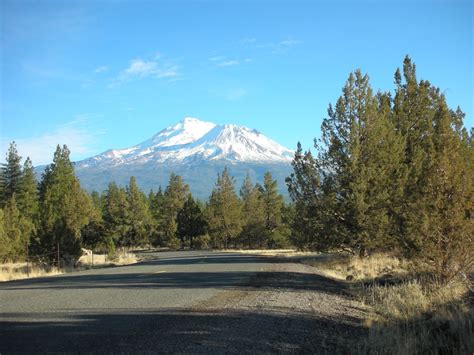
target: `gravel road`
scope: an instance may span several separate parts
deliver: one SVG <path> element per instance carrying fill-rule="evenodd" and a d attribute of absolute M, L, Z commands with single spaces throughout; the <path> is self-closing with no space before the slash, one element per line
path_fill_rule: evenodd
<path fill-rule="evenodd" d="M 367 310 L 348 294 L 345 283 L 322 277 L 314 268 L 285 259 L 259 257 L 248 255 L 207 251 L 192 252 L 145 253 L 146 261 L 128 266 L 92 270 L 43 278 L 0 283 L 0 354 L 23 352 L 142 352 L 266 353 L 270 352 L 325 353 L 344 353 L 354 351 L 361 339 L 366 336 L 366 329 L 361 325 Z"/>

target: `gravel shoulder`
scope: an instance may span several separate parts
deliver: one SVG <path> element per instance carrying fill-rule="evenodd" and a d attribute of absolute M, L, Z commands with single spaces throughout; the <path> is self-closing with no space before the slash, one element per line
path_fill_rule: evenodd
<path fill-rule="evenodd" d="M 308 265 L 281 260 L 259 273 L 240 288 L 223 292 L 196 307 L 193 312 L 218 314 L 229 317 L 231 321 L 226 324 L 219 325 L 219 338 L 210 337 L 199 343 L 191 345 L 185 350 L 191 352 L 208 352 L 221 351 L 241 353 L 255 352 L 352 353 L 360 346 L 361 340 L 367 336 L 367 329 L 362 325 L 369 309 L 351 295 L 346 283 L 330 279 L 319 274 L 315 268 Z"/>

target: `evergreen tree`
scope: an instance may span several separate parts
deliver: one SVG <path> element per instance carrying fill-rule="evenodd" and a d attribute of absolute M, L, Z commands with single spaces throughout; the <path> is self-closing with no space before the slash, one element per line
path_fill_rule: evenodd
<path fill-rule="evenodd" d="M 6 162 L 3 166 L 2 172 L 3 198 L 2 206 L 6 204 L 6 203 L 14 194 L 18 195 L 19 191 L 22 172 L 21 169 L 21 158 L 18 153 L 16 144 L 13 140 L 10 144 L 6 157 Z"/>
<path fill-rule="evenodd" d="M 207 223 L 205 219 L 202 211 L 198 204 L 196 203 L 191 194 L 189 194 L 188 198 L 184 204 L 182 209 L 178 212 L 177 219 L 177 231 L 181 241 L 181 247 L 184 248 L 188 240 L 190 248 L 194 248 L 194 241 L 196 237 L 200 237 L 206 233 Z"/>
<path fill-rule="evenodd" d="M 419 256 L 444 281 L 473 266 L 474 254 L 474 220 L 468 216 L 474 205 L 474 172 L 466 154 L 466 145 L 463 139 L 461 131 L 456 129 L 460 116 L 448 109 L 443 94 L 438 100 L 438 108 L 434 118 L 433 140 L 434 155 L 427 181 L 426 194 L 424 200 L 427 204 L 423 210 L 424 220 L 429 222 L 418 229 L 421 233 L 420 238 L 416 239 L 416 250 Z"/>
<path fill-rule="evenodd" d="M 25 257 L 26 244 L 28 244 L 33 227 L 32 222 L 23 216 L 18 209 L 16 201 L 15 194 L 13 194 L 7 202 L 2 214 L 3 224 L 2 228 L 3 232 L 2 241 L 3 242 L 0 246 L 0 257 L 4 262 L 8 260 L 11 261 L 17 261 Z"/>
<path fill-rule="evenodd" d="M 139 189 L 136 183 L 136 179 L 133 175 L 127 188 L 128 216 L 128 222 L 129 226 L 126 237 L 126 244 L 129 246 L 143 245 L 149 242 L 149 235 L 151 231 L 151 216 L 148 207 L 145 195 Z"/>
<path fill-rule="evenodd" d="M 393 108 L 393 119 L 396 130 L 404 138 L 403 164 L 406 171 L 406 180 L 403 186 L 403 202 L 399 211 L 397 228 L 399 241 L 407 256 L 412 256 L 417 253 L 419 241 L 423 234 L 422 228 L 429 222 L 427 206 L 429 205 L 428 196 L 428 182 L 434 160 L 433 128 L 434 124 L 433 120 L 438 106 L 439 90 L 425 80 L 417 81 L 415 65 L 408 56 L 404 58 L 403 69 L 403 80 L 399 68 L 395 73 L 396 91 Z"/>
<path fill-rule="evenodd" d="M 240 242 L 249 248 L 255 247 L 263 243 L 264 231 L 264 213 L 262 203 L 262 194 L 259 188 L 253 185 L 249 175 L 247 175 L 240 190 L 240 194 L 242 202 L 242 230 L 240 234 Z"/>
<path fill-rule="evenodd" d="M 264 216 L 265 239 L 266 246 L 271 247 L 278 247 L 285 244 L 285 236 L 283 232 L 282 218 L 283 196 L 278 192 L 277 181 L 273 179 L 270 172 L 265 172 L 264 177 L 263 192 L 261 197 Z M 263 248 L 263 243 L 261 245 Z"/>
<path fill-rule="evenodd" d="M 179 241 L 177 237 L 177 214 L 182 208 L 188 197 L 189 191 L 188 185 L 184 184 L 181 176 L 172 173 L 170 176 L 169 183 L 165 191 L 163 201 L 163 207 L 160 228 L 163 234 L 163 239 L 160 243 L 175 248 L 179 246 Z"/>
<path fill-rule="evenodd" d="M 398 202 L 402 190 L 397 185 L 403 180 L 402 167 L 403 140 L 395 130 L 391 121 L 390 108 L 390 96 L 386 94 L 373 95 L 368 76 L 358 70 L 353 75 L 352 72 L 334 109 L 330 106 L 328 110 L 328 117 L 323 121 L 321 146 L 317 146 L 320 151 L 316 165 L 323 180 L 316 193 L 322 213 L 323 229 L 319 224 L 320 232 L 327 233 L 329 229 L 323 226 L 330 224 L 339 227 L 330 229 L 341 246 L 346 246 L 358 250 L 361 256 L 368 251 L 394 246 L 394 241 L 389 236 L 394 217 L 392 215 L 394 203 Z"/>
<path fill-rule="evenodd" d="M 150 237 L 153 244 L 159 245 L 162 240 L 164 240 L 162 231 L 160 227 L 163 223 L 164 207 L 164 196 L 162 190 L 160 186 L 156 194 L 152 191 L 150 191 L 149 199 L 149 207 L 153 222 L 152 225 L 152 229 Z"/>
<path fill-rule="evenodd" d="M 28 157 L 24 164 L 22 173 L 19 185 L 18 200 L 18 206 L 21 212 L 24 216 L 28 218 L 32 221 L 36 221 L 38 217 L 39 210 L 38 191 L 38 185 L 33 165 L 29 157 Z"/>
<path fill-rule="evenodd" d="M 333 180 L 328 176 L 325 181 L 328 187 L 324 189 L 321 183 L 321 179 L 324 175 L 324 171 L 318 165 L 311 152 L 312 151 L 303 152 L 300 142 L 298 143 L 294 158 L 292 162 L 293 172 L 286 180 L 290 196 L 294 203 L 294 217 L 291 222 L 291 241 L 297 248 L 323 251 L 338 244 L 337 230 L 333 227 L 339 225 L 333 222 L 340 217 L 335 214 L 337 202 Z"/>
<path fill-rule="evenodd" d="M 235 242 L 242 229 L 241 213 L 240 202 L 235 192 L 234 183 L 226 167 L 222 173 L 218 175 L 217 181 L 210 197 L 209 205 L 208 220 L 210 233 L 213 238 L 214 246 L 228 248 L 232 242 Z"/>
<path fill-rule="evenodd" d="M 92 191 L 91 196 L 92 202 L 96 210 L 101 211 L 102 209 L 102 200 L 100 194 L 96 191 Z"/>
<path fill-rule="evenodd" d="M 45 172 L 40 187 L 41 201 L 40 199 L 41 233 L 40 238 L 43 249 L 48 252 L 54 251 L 58 245 L 59 246 L 63 260 L 73 262 L 81 255 L 81 229 L 89 223 L 91 212 L 93 208 L 92 202 L 90 197 L 85 191 L 81 189 L 79 182 L 75 176 L 72 164 L 69 158 L 70 153 L 66 145 L 62 148 L 58 146 L 54 155 L 53 162 Z"/>
<path fill-rule="evenodd" d="M 4 213 L 3 209 L 0 208 L 0 262 L 4 262 L 9 258 L 7 257 L 9 253 L 10 245 L 5 232 L 5 224 Z"/>
<path fill-rule="evenodd" d="M 99 251 L 103 252 L 108 253 L 108 243 L 109 241 L 104 222 L 103 217 L 103 199 L 98 192 L 94 191 L 91 194 L 92 208 L 90 216 L 89 223 L 83 227 L 81 231 L 82 239 L 82 243 L 84 247 L 92 250 L 95 252 Z"/>
<path fill-rule="evenodd" d="M 123 246 L 126 244 L 126 235 L 128 234 L 129 224 L 129 206 L 125 189 L 119 188 L 114 182 L 110 182 L 104 194 L 103 201 L 103 214 L 104 226 L 106 234 L 107 245 L 112 246 L 119 244 Z"/>

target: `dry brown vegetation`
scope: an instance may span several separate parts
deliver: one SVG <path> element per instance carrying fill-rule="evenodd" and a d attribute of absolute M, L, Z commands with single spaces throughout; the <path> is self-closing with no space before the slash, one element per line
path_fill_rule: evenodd
<path fill-rule="evenodd" d="M 66 267 L 58 269 L 57 267 L 45 264 L 41 265 L 32 265 L 31 262 L 28 266 L 29 275 L 27 272 L 27 266 L 26 262 L 8 263 L 0 264 L 0 282 L 30 278 L 49 276 L 76 271 L 85 270 L 92 268 L 97 268 L 109 266 L 133 264 L 139 261 L 136 255 L 132 253 L 121 253 L 111 259 L 107 255 L 101 254 L 94 254 L 92 263 L 92 255 L 83 255 L 79 260 L 75 267 Z"/>
<path fill-rule="evenodd" d="M 447 283 L 438 282 L 435 277 L 414 268 L 414 264 L 385 254 L 379 254 L 365 258 L 336 254 L 334 255 L 323 255 L 302 261 L 318 268 L 323 275 L 342 280 L 350 280 L 354 294 L 373 309 L 371 316 L 365 321 L 370 330 L 368 340 L 364 346 L 364 352 L 400 354 L 415 353 L 474 353 L 474 313 L 472 301 L 472 282 L 466 279 L 454 279 Z"/>

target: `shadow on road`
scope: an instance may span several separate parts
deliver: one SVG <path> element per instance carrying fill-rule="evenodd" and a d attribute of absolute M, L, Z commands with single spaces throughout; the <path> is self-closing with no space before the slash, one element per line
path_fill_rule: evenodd
<path fill-rule="evenodd" d="M 86 289 L 138 289 L 142 288 L 151 289 L 156 288 L 195 289 L 210 288 L 247 290 L 278 289 L 287 291 L 308 290 L 339 295 L 346 292 L 346 284 L 320 275 L 314 274 L 294 272 L 252 272 L 235 271 L 231 272 L 173 272 L 142 274 L 132 273 L 110 274 L 83 274 L 72 277 L 68 275 L 51 278 L 36 279 L 34 283 L 30 280 L 21 280 L 1 285 L 0 290 L 37 290 Z"/>
<path fill-rule="evenodd" d="M 217 254 L 215 253 L 210 254 L 208 253 L 201 255 L 197 252 L 189 255 L 187 251 L 185 255 L 179 255 L 178 252 L 169 253 L 176 256 L 168 256 L 160 258 L 160 253 L 151 253 L 148 255 L 145 253 L 138 254 L 146 260 L 140 264 L 145 265 L 157 265 L 168 266 L 177 265 L 175 266 L 184 265 L 189 265 L 205 263 L 208 264 L 240 264 L 244 263 L 246 264 L 250 263 L 255 264 L 274 262 L 282 263 L 285 262 L 292 262 L 288 259 L 280 258 L 279 259 L 275 258 L 270 259 L 266 257 L 240 254 L 222 253 Z"/>
<path fill-rule="evenodd" d="M 0 352 L 63 352 L 144 351 L 238 353 L 274 352 L 331 353 L 335 350 L 339 353 L 354 351 L 359 338 L 365 336 L 365 329 L 342 319 L 319 318 L 302 313 L 295 313 L 291 315 L 274 312 L 263 313 L 183 310 L 145 311 L 138 313 L 123 312 L 117 310 L 112 314 L 97 313 L 69 314 L 47 313 L 42 315 L 42 321 L 37 321 L 34 314 L 17 313 L 13 314 L 3 314 L 4 321 L 0 321 Z"/>

